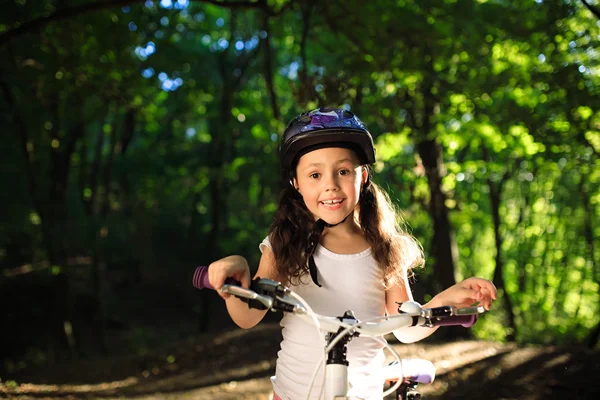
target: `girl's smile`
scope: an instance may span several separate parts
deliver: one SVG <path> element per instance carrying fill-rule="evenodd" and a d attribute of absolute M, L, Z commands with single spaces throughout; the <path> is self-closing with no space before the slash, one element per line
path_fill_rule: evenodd
<path fill-rule="evenodd" d="M 333 198 L 335 199 L 324 200 L 319 203 L 324 207 L 329 210 L 336 210 L 342 207 L 342 204 L 345 199 L 341 198 Z"/>

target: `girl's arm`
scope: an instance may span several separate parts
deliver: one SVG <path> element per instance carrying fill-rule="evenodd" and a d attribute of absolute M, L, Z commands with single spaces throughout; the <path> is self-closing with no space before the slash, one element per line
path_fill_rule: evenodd
<path fill-rule="evenodd" d="M 386 311 L 388 315 L 393 315 L 398 314 L 398 303 L 402 303 L 408 301 L 414 301 L 412 295 L 407 277 L 405 276 L 404 281 L 398 284 L 386 291 Z M 437 328 L 429 328 L 416 326 L 397 330 L 393 332 L 393 333 L 398 340 L 403 343 L 411 343 L 416 342 L 425 338 L 432 334 Z M 427 308 L 427 305 L 422 306 Z"/>
<path fill-rule="evenodd" d="M 453 306 L 458 308 L 469 307 L 477 303 L 483 306 L 486 310 L 490 310 L 493 300 L 497 300 L 497 293 L 495 285 L 490 280 L 475 277 L 471 277 L 460 282 L 439 293 L 425 307 L 449 306 Z"/>
<path fill-rule="evenodd" d="M 216 289 L 220 289 L 226 278 L 230 277 L 240 281 L 242 287 L 248 288 L 250 284 L 250 273 L 248 264 L 245 258 L 241 256 L 229 256 L 214 262 L 209 267 L 209 281 Z M 225 299 L 228 312 L 234 322 L 242 328 L 247 329 L 252 327 L 259 323 L 266 314 L 267 310 L 260 310 L 248 308 L 248 304 L 234 297 L 219 291 L 218 293 Z M 277 273 L 274 255 L 267 246 L 263 251 L 257 272 L 255 277 L 266 278 L 278 281 L 282 281 L 281 276 Z"/>
<path fill-rule="evenodd" d="M 454 285 L 435 296 L 427 303 L 422 306 L 424 308 L 429 308 L 441 306 L 468 307 L 478 303 L 483 306 L 486 310 L 490 309 L 492 301 L 496 299 L 496 289 L 491 281 L 479 278 L 472 277 Z M 414 300 L 410 291 L 408 281 L 405 277 L 403 284 L 397 285 L 386 292 L 386 310 L 389 315 L 398 314 L 398 303 Z M 423 339 L 429 336 L 438 329 L 436 327 L 432 328 L 420 327 L 410 327 L 412 328 L 398 330 L 393 332 L 397 339 L 404 343 L 412 343 Z"/>

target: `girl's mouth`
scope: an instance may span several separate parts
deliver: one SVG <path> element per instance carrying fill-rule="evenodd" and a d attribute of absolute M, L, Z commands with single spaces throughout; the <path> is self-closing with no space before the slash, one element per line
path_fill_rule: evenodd
<path fill-rule="evenodd" d="M 333 199 L 329 200 L 324 200 L 319 203 L 324 206 L 327 209 L 332 210 L 336 210 L 340 208 L 345 199 Z"/>

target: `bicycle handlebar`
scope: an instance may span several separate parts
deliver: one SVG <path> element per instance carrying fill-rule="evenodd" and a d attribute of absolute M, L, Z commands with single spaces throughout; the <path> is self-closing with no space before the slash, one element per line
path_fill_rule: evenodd
<path fill-rule="evenodd" d="M 397 329 L 418 325 L 427 327 L 448 326 L 461 326 L 468 328 L 475 324 L 480 314 L 486 311 L 482 306 L 462 308 L 447 306 L 424 309 L 419 308 L 414 312 L 404 313 L 390 316 L 384 321 L 373 323 L 368 322 L 362 323 L 357 323 L 356 330 L 360 333 L 370 336 L 378 336 L 387 334 Z M 280 283 L 269 279 L 256 278 L 251 283 L 250 288 L 243 288 L 238 281 L 228 278 L 220 290 L 233 295 L 246 302 L 252 308 L 291 312 L 298 314 L 306 314 L 306 310 L 298 301 L 293 298 L 289 289 Z M 205 288 L 215 290 L 208 280 L 208 266 L 199 266 L 195 271 L 192 282 L 194 287 L 201 289 Z M 317 315 L 322 328 L 328 331 L 337 331 L 341 324 L 338 318 L 328 317 Z"/>

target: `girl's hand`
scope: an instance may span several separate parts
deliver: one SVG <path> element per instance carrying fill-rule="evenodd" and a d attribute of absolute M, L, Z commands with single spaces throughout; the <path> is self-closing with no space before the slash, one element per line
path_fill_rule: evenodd
<path fill-rule="evenodd" d="M 220 290 L 227 278 L 232 278 L 240 282 L 242 287 L 249 288 L 251 280 L 249 266 L 245 258 L 241 256 L 234 255 L 223 258 L 210 264 L 208 270 L 208 276 L 210 284 L 214 287 L 222 298 L 226 299 L 230 297 L 230 295 L 226 293 L 222 293 Z"/>
<path fill-rule="evenodd" d="M 497 293 L 495 285 L 491 281 L 475 277 L 472 277 L 454 285 L 435 296 L 431 301 L 441 305 L 448 305 L 460 308 L 472 306 L 477 303 L 482 306 L 488 311 L 491 307 L 492 301 L 497 299 Z"/>

